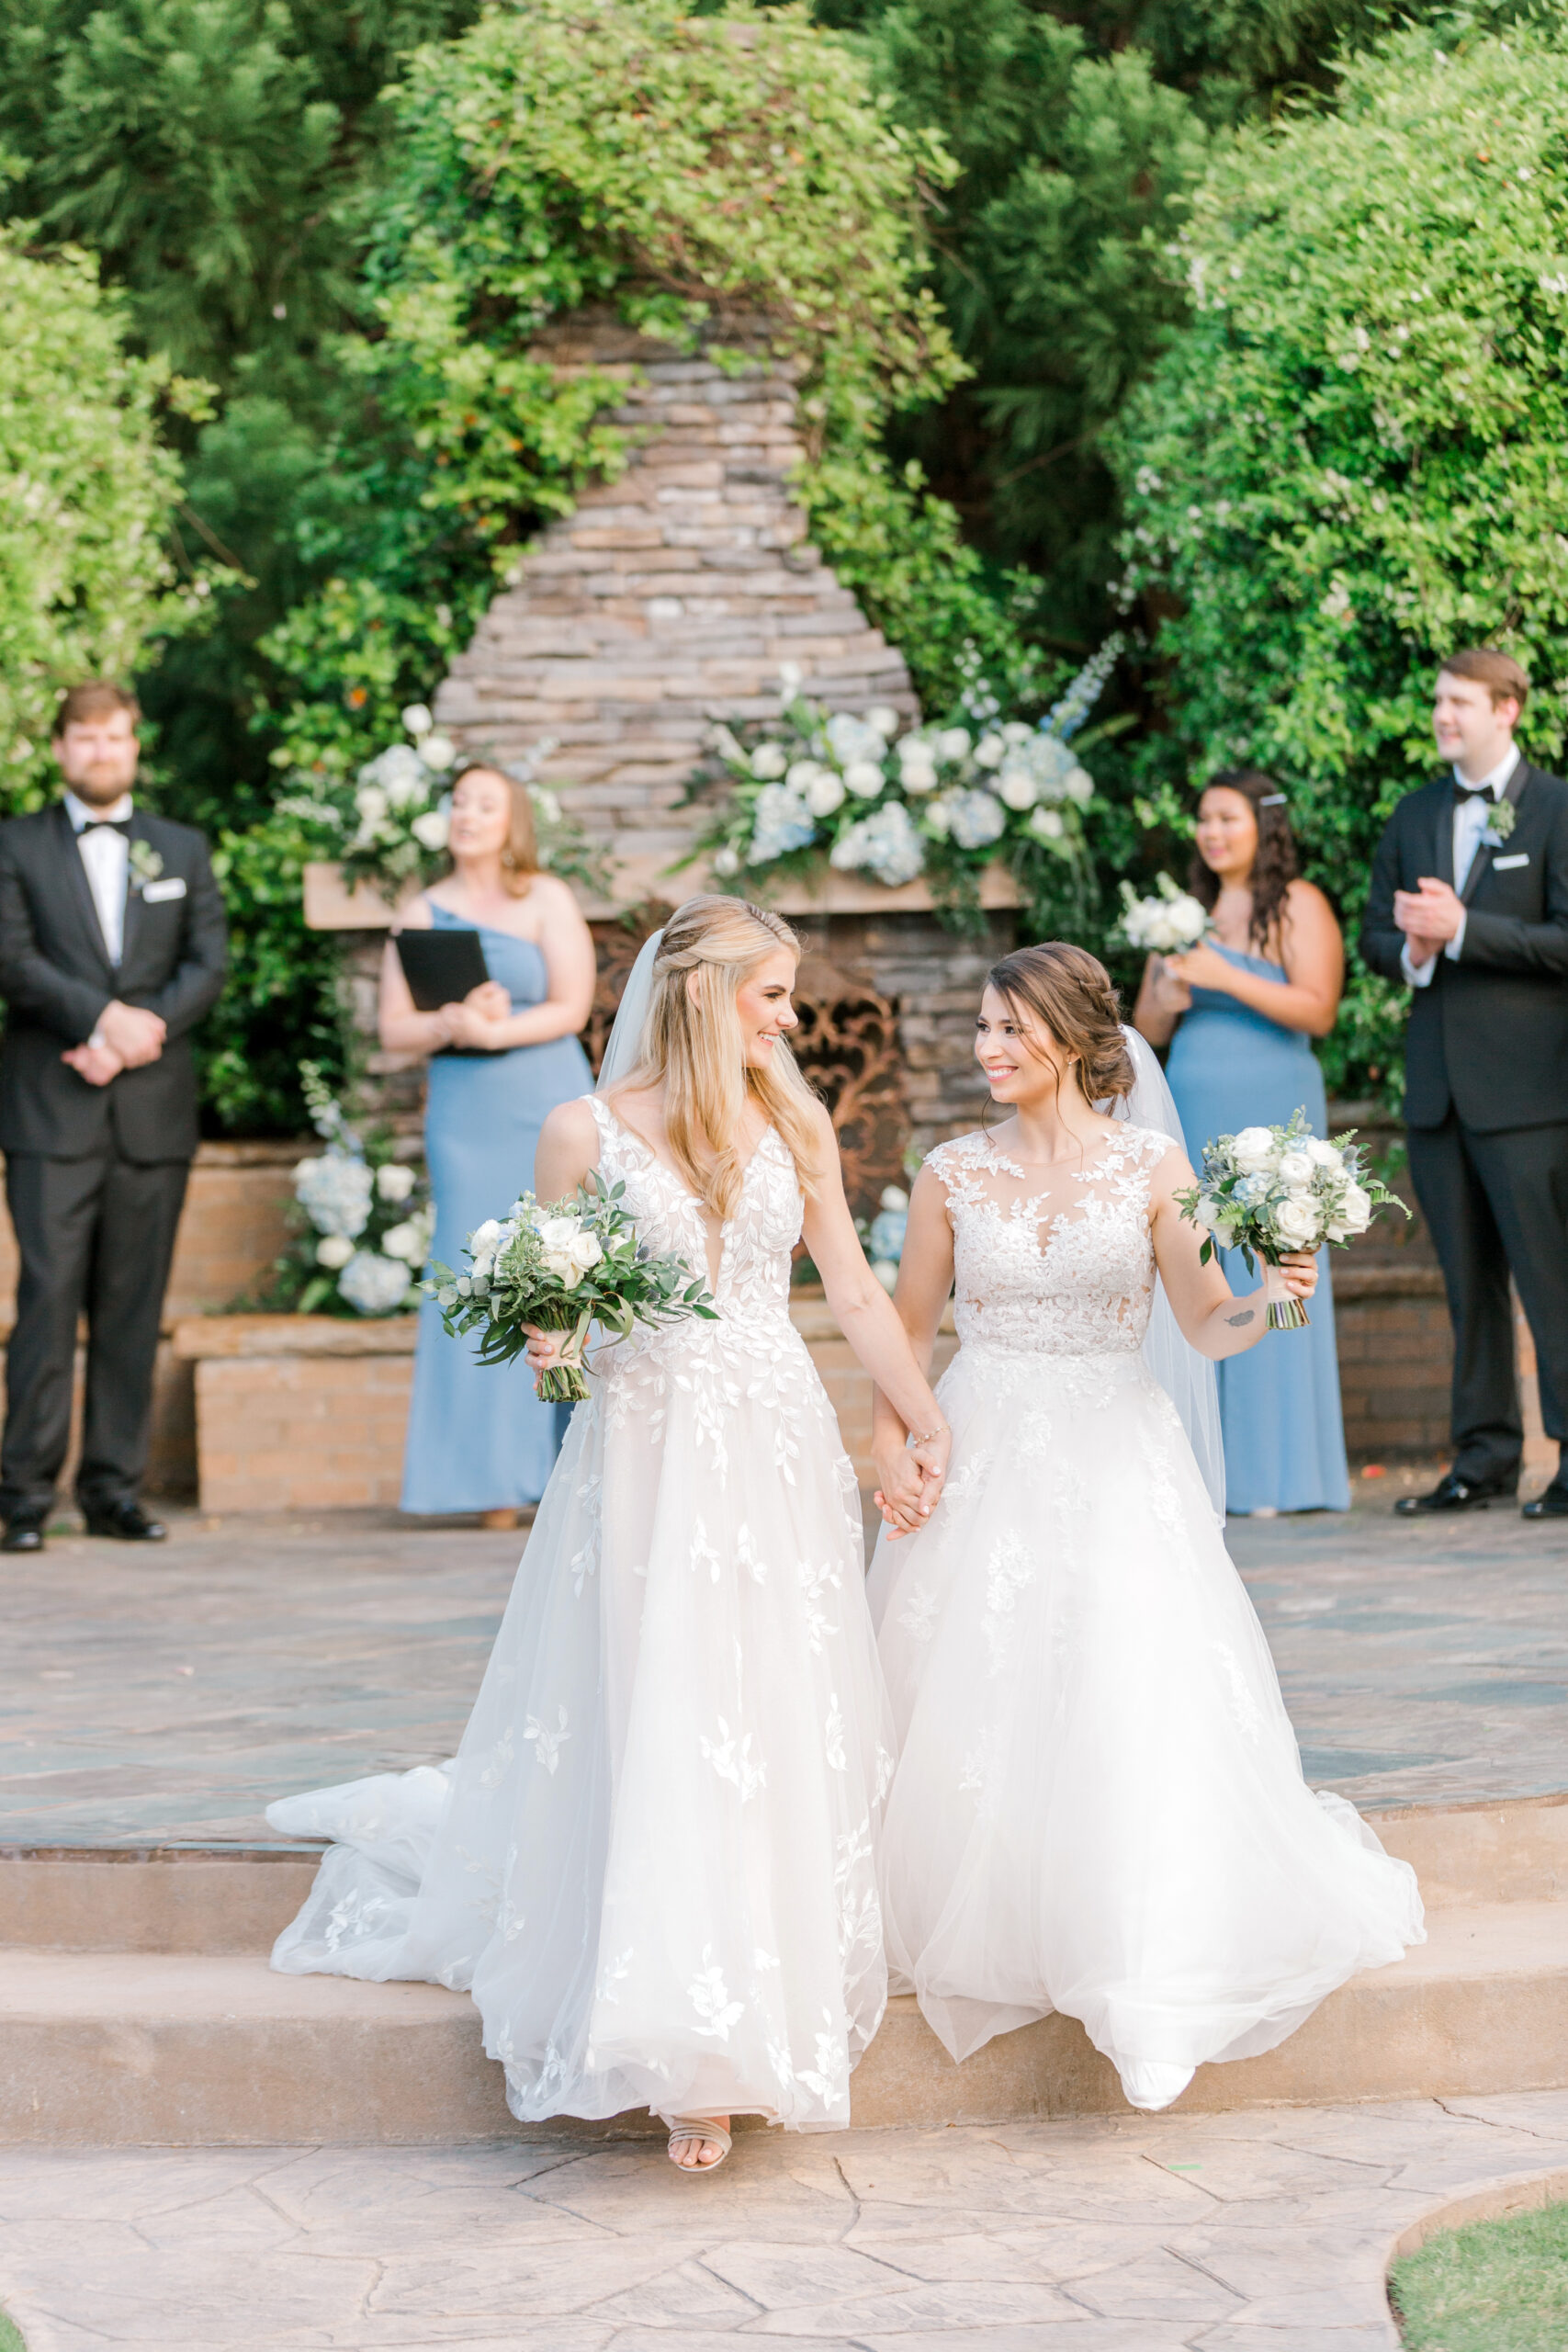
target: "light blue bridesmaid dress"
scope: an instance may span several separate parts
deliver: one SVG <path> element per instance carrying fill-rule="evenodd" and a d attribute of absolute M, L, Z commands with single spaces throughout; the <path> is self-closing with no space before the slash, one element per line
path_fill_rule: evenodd
<path fill-rule="evenodd" d="M 1319 1288 L 1308 1309 L 1309 1329 L 1269 1334 L 1253 1351 L 1217 1365 L 1225 1460 L 1227 1509 L 1235 1513 L 1349 1509 L 1349 1496 L 1337 1368 L 1327 1247 L 1319 1253 Z M 1193 987 L 1190 1010 L 1179 1019 L 1166 1070 L 1195 1169 L 1208 1142 L 1249 1125 L 1284 1125 L 1303 1106 L 1314 1134 L 1326 1136 L 1326 1102 L 1321 1071 L 1306 1035 L 1282 1026 L 1222 992 Z M 1287 978 L 1280 965 L 1216 944 L 1216 952 L 1235 967 L 1283 985 Z M 1238 1250 L 1220 1254 L 1233 1290 L 1257 1288 Z"/>
<path fill-rule="evenodd" d="M 448 1338 L 434 1299 L 422 1301 L 400 1507 L 410 1513 L 432 1514 L 515 1508 L 538 1500 L 553 1466 L 567 1413 L 536 1398 L 526 1366 L 487 1367 L 477 1363 L 474 1340 Z M 432 1256 L 461 1272 L 467 1235 L 533 1186 L 535 1154 L 541 1125 L 550 1109 L 592 1091 L 592 1073 L 578 1040 L 565 1037 L 502 1052 L 436 1055 L 430 1064 L 425 1130 L 426 1159 L 437 1213 Z M 548 989 L 541 948 L 501 930 L 478 927 L 490 976 L 507 989 L 515 1012 L 543 1001 Z M 434 927 L 450 930 L 476 928 L 428 900 Z"/>

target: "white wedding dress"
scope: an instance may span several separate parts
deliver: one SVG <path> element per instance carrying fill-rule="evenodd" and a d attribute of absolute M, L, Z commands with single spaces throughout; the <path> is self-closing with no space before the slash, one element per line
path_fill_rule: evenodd
<path fill-rule="evenodd" d="M 901 1747 L 884 1827 L 882 1874 L 890 1969 L 955 2059 L 1054 2009 L 1079 2018 L 1138 2107 L 1168 2105 L 1201 2064 L 1269 2050 L 1354 1972 L 1388 1963 L 1425 1935 L 1414 1871 L 1387 1855 L 1345 1800 L 1308 1791 L 1261 1628 L 1232 1564 L 1178 1413 L 1141 1355 L 1156 1275 L 1148 1229 L 1148 1176 L 1169 1139 L 1129 1125 L 1089 1159 L 1071 1208 L 1046 1227 L 1021 1170 L 979 1133 L 940 1146 L 927 1160 L 944 1184 L 953 1235 L 958 1351 L 938 1390 L 955 1436 L 942 1506 L 919 1535 L 877 1546 L 870 1589 Z"/>
<path fill-rule="evenodd" d="M 892 1762 L 890 1725 L 863 1588 L 857 1485 L 827 1397 L 787 1310 L 791 1253 L 801 1233 L 803 1200 L 788 1149 L 770 1128 L 749 1163 L 737 1215 L 723 1228 L 716 1323 L 690 1319 L 603 1348 L 545 1494 L 459 1755 L 450 1766 L 368 1780 L 273 1804 L 266 1817 L 281 1832 L 336 1839 L 272 1962 L 285 1972 L 428 1979 L 471 1990 L 516 2117 L 756 2112 L 800 2129 L 847 2125 L 850 2071 L 881 2020 L 886 1982 L 873 1846 Z M 598 1098 L 602 1176 L 617 1182 L 649 1246 L 705 1263 L 701 1206 Z"/>

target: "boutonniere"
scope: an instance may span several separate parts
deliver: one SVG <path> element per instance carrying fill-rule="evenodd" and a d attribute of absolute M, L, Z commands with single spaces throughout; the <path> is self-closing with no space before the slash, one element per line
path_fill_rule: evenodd
<path fill-rule="evenodd" d="M 161 855 L 146 840 L 139 838 L 130 842 L 129 849 L 129 866 L 131 890 L 139 891 L 160 876 L 164 870 L 164 861 Z"/>
<path fill-rule="evenodd" d="M 1499 847 L 1506 842 L 1515 828 L 1517 814 L 1515 804 L 1505 797 L 1496 802 L 1482 837 L 1483 844 L 1489 847 Z"/>

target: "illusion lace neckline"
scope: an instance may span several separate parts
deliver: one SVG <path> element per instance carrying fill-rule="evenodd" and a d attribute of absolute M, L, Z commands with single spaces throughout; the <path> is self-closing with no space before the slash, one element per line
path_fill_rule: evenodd
<path fill-rule="evenodd" d="M 613 1108 L 606 1097 L 596 1094 L 588 1098 L 613 1124 L 616 1129 L 642 1153 L 649 1165 L 661 1172 L 682 1197 L 698 1210 L 706 1224 L 712 1222 L 706 1203 L 689 1187 L 677 1170 L 671 1167 L 645 1137 Z M 770 1140 L 781 1141 L 771 1123 L 764 1129 L 740 1169 L 743 1188 L 756 1162 Z M 725 1229 L 736 1221 L 734 1216 L 720 1221 L 718 1229 Z"/>

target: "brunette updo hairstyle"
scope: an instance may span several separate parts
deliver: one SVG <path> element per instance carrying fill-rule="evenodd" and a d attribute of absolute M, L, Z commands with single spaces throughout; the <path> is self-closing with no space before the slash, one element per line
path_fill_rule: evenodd
<path fill-rule="evenodd" d="M 1056 1045 L 1077 1056 L 1079 1082 L 1086 1099 L 1092 1103 L 1131 1093 L 1136 1079 L 1122 1027 L 1119 995 L 1105 967 L 1089 952 L 1068 943 L 1054 942 L 1021 948 L 1002 958 L 987 974 L 987 985 L 1002 996 L 1015 1013 L 1022 1011 L 1042 1023 Z"/>
<path fill-rule="evenodd" d="M 1258 842 L 1250 880 L 1252 901 L 1249 937 L 1260 949 L 1265 949 L 1282 915 L 1289 885 L 1299 874 L 1297 849 L 1287 811 L 1286 797 L 1275 780 L 1258 770 L 1224 770 L 1210 777 L 1201 790 L 1224 789 L 1235 793 L 1252 804 L 1258 828 Z M 1206 910 L 1213 910 L 1220 893 L 1220 879 L 1195 849 L 1190 871 L 1189 888 Z"/>

